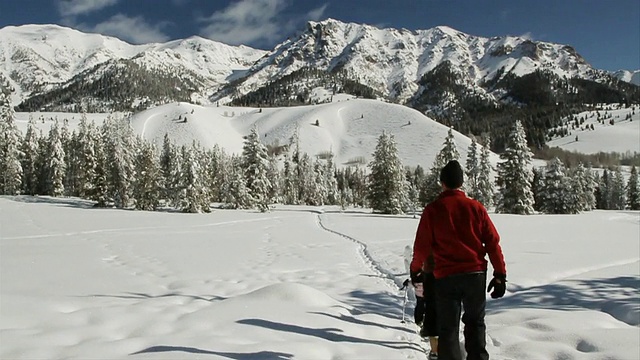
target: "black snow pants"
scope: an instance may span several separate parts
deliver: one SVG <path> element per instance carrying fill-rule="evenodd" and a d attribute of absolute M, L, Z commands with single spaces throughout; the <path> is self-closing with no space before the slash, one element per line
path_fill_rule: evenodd
<path fill-rule="evenodd" d="M 436 301 L 438 321 L 438 331 L 439 335 L 438 356 L 439 360 L 462 360 L 459 338 L 459 331 L 461 314 L 463 310 L 462 319 L 464 326 L 465 349 L 467 354 L 466 360 L 489 360 L 489 355 L 486 349 L 486 327 L 485 323 L 486 289 L 486 272 L 481 272 L 452 275 L 441 279 L 436 279 Z"/>

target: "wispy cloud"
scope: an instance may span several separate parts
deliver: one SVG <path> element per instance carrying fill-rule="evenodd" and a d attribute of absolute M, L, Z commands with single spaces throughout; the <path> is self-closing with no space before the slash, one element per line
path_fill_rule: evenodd
<path fill-rule="evenodd" d="M 158 42 L 164 42 L 170 39 L 162 30 L 169 23 L 150 24 L 142 17 L 130 17 L 123 14 L 118 14 L 105 21 L 92 26 L 81 24 L 75 25 L 82 30 L 113 36 L 126 41 L 136 44 L 140 44 Z"/>
<path fill-rule="evenodd" d="M 208 17 L 199 20 L 205 24 L 200 32 L 205 37 L 233 45 L 244 44 L 260 45 L 265 44 L 270 44 L 278 40 L 298 27 L 302 21 L 321 19 L 327 7 L 326 3 L 304 14 L 294 16 L 296 18 L 282 19 L 283 10 L 290 6 L 292 2 L 288 0 L 242 0 L 233 3 L 224 9 L 215 12 Z"/>
<path fill-rule="evenodd" d="M 71 17 L 86 14 L 97 11 L 110 6 L 114 5 L 121 0 L 59 0 L 57 3 L 57 7 L 59 12 L 61 16 L 66 17 Z"/>
<path fill-rule="evenodd" d="M 530 32 L 526 32 L 526 33 L 519 35 L 519 37 L 524 39 L 533 41 L 534 39 L 534 37 L 532 33 Z"/>

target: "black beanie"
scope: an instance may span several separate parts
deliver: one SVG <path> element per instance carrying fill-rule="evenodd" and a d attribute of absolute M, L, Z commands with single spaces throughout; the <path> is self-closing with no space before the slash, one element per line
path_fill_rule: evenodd
<path fill-rule="evenodd" d="M 440 180 L 447 188 L 452 189 L 456 189 L 461 187 L 463 183 L 463 171 L 460 164 L 457 160 L 450 160 L 442 169 L 440 173 Z"/>

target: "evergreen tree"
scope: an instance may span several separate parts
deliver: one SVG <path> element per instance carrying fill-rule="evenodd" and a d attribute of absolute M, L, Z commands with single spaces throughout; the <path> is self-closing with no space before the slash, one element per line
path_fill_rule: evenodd
<path fill-rule="evenodd" d="M 295 181 L 294 176 L 297 172 L 295 168 L 295 164 L 291 160 L 290 156 L 286 154 L 284 159 L 282 180 L 281 191 L 282 200 L 284 204 L 298 204 L 298 197 L 297 193 L 298 187 Z"/>
<path fill-rule="evenodd" d="M 30 195 L 34 195 L 38 194 L 39 176 L 38 164 L 39 148 L 39 143 L 40 133 L 36 127 L 35 120 L 31 114 L 30 114 L 26 132 L 23 140 L 21 149 L 22 153 L 21 165 L 23 170 L 23 193 Z"/>
<path fill-rule="evenodd" d="M 105 145 L 107 180 L 109 187 L 109 196 L 113 201 L 115 206 L 119 208 L 125 208 L 129 206 L 131 197 L 132 188 L 131 184 L 135 180 L 134 163 L 134 155 L 137 151 L 136 146 L 135 137 L 127 119 L 108 116 L 103 126 L 103 133 Z"/>
<path fill-rule="evenodd" d="M 371 170 L 368 183 L 368 195 L 369 203 L 374 211 L 389 214 L 397 214 L 402 213 L 407 198 L 404 168 L 401 161 L 393 135 L 388 135 L 383 132 L 379 139 L 371 161 L 368 166 Z"/>
<path fill-rule="evenodd" d="M 99 137 L 94 123 L 88 121 L 86 113 L 82 113 L 80 122 L 78 127 L 77 144 L 77 150 L 76 181 L 77 195 L 83 198 L 91 197 L 96 185 L 93 181 L 96 179 L 96 168 L 98 165 L 98 160 L 96 154 L 96 144 Z"/>
<path fill-rule="evenodd" d="M 66 171 L 65 155 L 58 121 L 56 120 L 50 131 L 48 141 L 47 174 L 47 194 L 53 196 L 60 196 L 64 195 L 64 182 Z"/>
<path fill-rule="evenodd" d="M 324 165 L 319 158 L 316 158 L 312 165 L 313 169 L 312 175 L 310 181 L 307 204 L 317 206 L 324 205 L 326 201 L 328 190 L 327 192 L 326 183 L 325 169 Z"/>
<path fill-rule="evenodd" d="M 0 194 L 15 195 L 19 194 L 22 189 L 22 183 L 23 171 L 21 163 L 22 154 L 20 148 L 22 142 L 20 133 L 15 122 L 15 116 L 9 95 L 6 94 L 0 90 Z"/>
<path fill-rule="evenodd" d="M 222 187 L 221 192 L 223 195 L 222 201 L 227 204 L 228 207 L 236 209 L 244 209 L 253 207 L 253 200 L 246 186 L 246 180 L 243 171 L 241 158 L 231 157 L 225 165 L 226 169 L 224 172 L 228 178 L 224 183 Z"/>
<path fill-rule="evenodd" d="M 571 180 L 573 190 L 578 197 L 578 207 L 579 211 L 589 211 L 595 208 L 595 198 L 594 194 L 595 188 L 595 184 L 591 170 L 584 167 L 583 163 L 579 163 L 577 167 L 572 171 Z"/>
<path fill-rule="evenodd" d="M 110 189 L 108 180 L 108 176 L 107 169 L 108 171 L 107 157 L 105 150 L 104 140 L 100 134 L 97 134 L 93 139 L 93 148 L 95 152 L 95 165 L 92 179 L 90 180 L 92 185 L 89 187 L 84 187 L 89 189 L 87 194 L 91 200 L 97 201 L 95 207 L 106 207 L 113 204 L 109 194 Z"/>
<path fill-rule="evenodd" d="M 466 167 L 466 171 L 465 188 L 468 196 L 472 198 L 477 200 L 480 195 L 479 183 L 480 173 L 480 163 L 478 151 L 478 146 L 475 138 L 472 138 L 472 142 L 468 149 L 467 157 L 465 167 Z"/>
<path fill-rule="evenodd" d="M 611 201 L 610 205 L 612 210 L 621 210 L 625 209 L 626 205 L 626 199 L 625 184 L 623 176 L 620 167 L 617 167 L 615 171 L 615 175 L 611 184 Z"/>
<path fill-rule="evenodd" d="M 532 169 L 533 175 L 532 186 L 532 190 L 534 201 L 534 210 L 542 212 L 544 205 L 544 200 L 543 195 L 544 197 L 545 179 L 545 174 L 544 169 L 535 167 Z"/>
<path fill-rule="evenodd" d="M 636 167 L 632 166 L 629 178 L 627 184 L 627 205 L 629 209 L 634 210 L 640 210 L 640 184 Z"/>
<path fill-rule="evenodd" d="M 176 160 L 177 154 L 175 147 L 171 142 L 167 133 L 165 133 L 163 140 L 163 146 L 161 151 L 160 160 L 162 195 L 163 198 L 170 201 L 174 199 L 176 195 L 175 195 L 177 180 L 177 169 L 178 165 Z"/>
<path fill-rule="evenodd" d="M 572 186 L 571 179 L 567 176 L 565 167 L 559 158 L 556 157 L 550 161 L 546 168 L 541 196 L 542 200 L 541 210 L 546 213 L 551 214 L 569 214 L 578 213 L 580 209 L 579 199 L 580 195 Z"/>
<path fill-rule="evenodd" d="M 532 154 L 527 145 L 526 135 L 523 127 L 520 121 L 516 121 L 506 143 L 506 149 L 500 156 L 503 161 L 498 164 L 498 177 L 497 179 L 498 191 L 496 202 L 496 211 L 501 213 L 524 214 L 532 214 L 534 201 L 531 186 L 533 178 L 532 165 Z"/>
<path fill-rule="evenodd" d="M 200 161 L 197 147 L 195 143 L 189 148 L 182 146 L 181 150 L 182 170 L 179 183 L 179 209 L 185 212 L 193 213 L 210 212 L 210 206 L 208 194 L 203 182 L 203 173 L 201 170 L 202 166 Z"/>
<path fill-rule="evenodd" d="M 607 210 L 611 209 L 611 195 L 612 179 L 612 175 L 608 169 L 604 169 L 603 173 L 599 178 L 597 183 L 598 183 L 596 191 L 596 200 L 597 208 L 600 209 Z"/>
<path fill-rule="evenodd" d="M 135 170 L 136 174 L 135 181 L 133 185 L 133 198 L 135 201 L 135 208 L 139 210 L 156 210 L 159 204 L 160 198 L 160 178 L 161 180 L 159 165 L 157 160 L 155 147 L 142 139 L 138 139 L 138 147 L 139 151 L 135 158 Z"/>
<path fill-rule="evenodd" d="M 338 204 L 339 191 L 338 189 L 336 175 L 336 170 L 335 166 L 333 162 L 333 153 L 328 158 L 324 169 L 324 173 L 325 177 L 324 181 L 326 185 L 327 194 L 326 198 L 326 202 L 331 205 L 335 205 Z"/>
<path fill-rule="evenodd" d="M 253 198 L 254 202 L 262 212 L 269 210 L 269 193 L 271 186 L 268 176 L 269 161 L 266 148 L 261 142 L 256 127 L 253 127 L 244 142 L 242 158 L 243 162 L 244 175 L 246 180 L 247 188 Z"/>
<path fill-rule="evenodd" d="M 426 177 L 420 191 L 420 200 L 423 206 L 435 200 L 442 190 L 439 178 L 441 169 L 451 160 L 458 160 L 460 156 L 454 141 L 453 130 L 450 128 L 444 142 L 443 148 L 436 157 L 428 175 Z"/>
<path fill-rule="evenodd" d="M 484 143 L 481 150 L 479 168 L 477 173 L 478 177 L 477 182 L 477 191 L 475 199 L 483 204 L 487 209 L 493 205 L 494 191 L 495 193 L 492 177 L 492 166 L 490 160 L 490 140 L 487 136 L 482 143 Z"/>

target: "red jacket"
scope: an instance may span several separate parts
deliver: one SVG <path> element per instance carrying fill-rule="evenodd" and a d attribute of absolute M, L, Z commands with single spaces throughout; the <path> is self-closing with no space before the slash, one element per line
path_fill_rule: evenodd
<path fill-rule="evenodd" d="M 436 279 L 442 278 L 450 275 L 488 270 L 485 255 L 488 254 L 495 273 L 506 275 L 506 268 L 502 251 L 499 242 L 499 236 L 485 208 L 480 202 L 466 197 L 465 193 L 459 190 L 444 190 L 436 200 L 426 206 L 421 217 L 416 234 L 413 257 L 410 268 L 414 272 L 419 271 L 431 253 L 435 262 L 433 272 Z"/>

